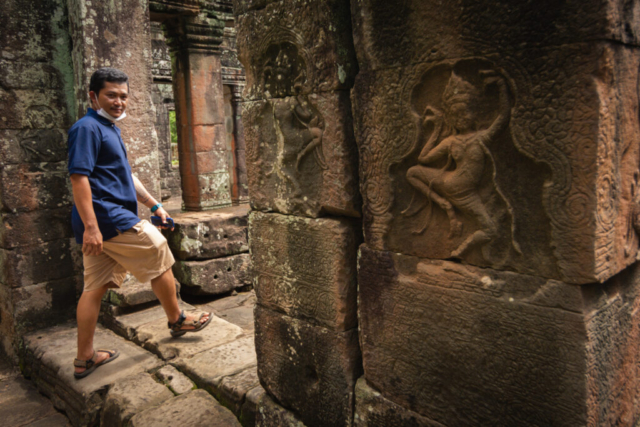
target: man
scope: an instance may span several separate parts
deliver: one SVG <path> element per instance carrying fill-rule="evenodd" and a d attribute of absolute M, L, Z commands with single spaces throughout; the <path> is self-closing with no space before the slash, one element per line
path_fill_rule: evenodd
<path fill-rule="evenodd" d="M 198 331 L 207 326 L 212 317 L 211 313 L 184 314 L 179 308 L 176 294 L 175 281 L 171 269 L 174 259 L 162 234 L 146 220 L 141 221 L 137 214 L 138 202 L 151 209 L 152 213 L 161 217 L 163 224 L 167 224 L 168 214 L 156 200 L 150 196 L 142 184 L 132 173 L 119 129 L 114 123 L 125 118 L 129 92 L 128 76 L 120 70 L 102 67 L 91 76 L 89 92 L 93 108 L 69 130 L 69 168 L 75 204 L 72 213 L 72 224 L 77 243 L 82 244 L 84 271 L 84 289 L 77 306 L 78 342 L 77 358 L 74 362 L 76 378 L 83 378 L 100 366 L 117 358 L 120 353 L 116 350 L 93 350 L 93 339 L 102 299 L 108 288 L 120 287 L 128 270 L 141 282 L 149 281 L 167 316 L 172 336 L 179 336 L 185 333 Z"/>

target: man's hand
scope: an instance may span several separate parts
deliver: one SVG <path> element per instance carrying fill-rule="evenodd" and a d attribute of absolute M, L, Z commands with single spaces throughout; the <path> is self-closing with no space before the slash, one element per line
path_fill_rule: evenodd
<path fill-rule="evenodd" d="M 170 216 L 163 207 L 159 207 L 156 211 L 155 214 L 161 218 L 163 224 L 167 224 L 167 218 L 170 218 Z M 168 225 L 166 226 L 163 225 L 161 228 L 166 229 L 168 229 Z M 171 231 L 175 230 L 171 227 Z"/>
<path fill-rule="evenodd" d="M 82 250 L 84 255 L 93 256 L 100 255 L 103 251 L 103 237 L 97 226 L 86 228 L 83 235 L 83 245 Z"/>

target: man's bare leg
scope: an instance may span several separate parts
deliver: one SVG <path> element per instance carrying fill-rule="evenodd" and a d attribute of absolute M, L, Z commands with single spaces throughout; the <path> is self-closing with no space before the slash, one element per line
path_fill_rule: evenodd
<path fill-rule="evenodd" d="M 77 319 L 78 331 L 77 342 L 78 346 L 77 353 L 77 358 L 81 360 L 88 360 L 92 358 L 94 352 L 93 341 L 101 304 L 102 297 L 108 289 L 109 283 L 99 289 L 83 292 L 79 300 L 77 308 Z M 100 351 L 96 356 L 96 363 L 108 358 L 109 354 Z M 79 373 L 83 372 L 86 368 L 77 368 L 76 366 L 75 371 Z"/>
<path fill-rule="evenodd" d="M 159 300 L 168 318 L 169 322 L 174 323 L 179 319 L 181 311 L 178 304 L 177 294 L 174 277 L 171 269 L 169 269 L 162 274 L 151 281 L 152 289 L 154 293 Z M 191 320 L 195 317 L 191 315 L 187 315 L 187 320 Z M 202 318 L 202 322 L 204 322 L 208 319 L 208 315 L 206 315 Z M 186 330 L 193 327 L 185 326 Z"/>

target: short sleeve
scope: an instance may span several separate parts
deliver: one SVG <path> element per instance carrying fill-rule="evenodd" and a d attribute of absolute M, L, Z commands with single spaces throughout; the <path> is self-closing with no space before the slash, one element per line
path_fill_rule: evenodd
<path fill-rule="evenodd" d="M 82 125 L 72 127 L 69 132 L 68 137 L 69 156 L 68 169 L 70 174 L 80 174 L 90 176 L 95 166 L 100 148 L 101 140 L 97 130 L 90 126 L 83 126 Z"/>

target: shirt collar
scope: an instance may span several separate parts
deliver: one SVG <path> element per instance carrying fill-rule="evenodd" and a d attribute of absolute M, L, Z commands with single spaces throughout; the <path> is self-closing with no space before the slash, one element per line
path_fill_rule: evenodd
<path fill-rule="evenodd" d="M 101 123 L 108 126 L 115 125 L 114 123 L 104 117 L 101 116 L 97 114 L 97 113 L 94 109 L 90 108 L 88 108 L 87 114 L 97 120 Z"/>

